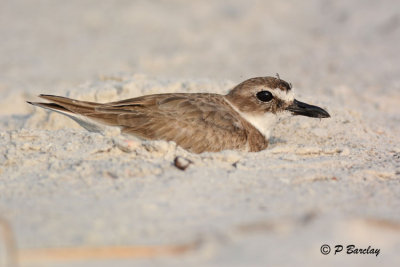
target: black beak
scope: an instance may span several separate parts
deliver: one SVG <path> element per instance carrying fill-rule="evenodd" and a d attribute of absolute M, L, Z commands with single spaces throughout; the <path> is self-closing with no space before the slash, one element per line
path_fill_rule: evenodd
<path fill-rule="evenodd" d="M 330 116 L 328 112 L 321 108 L 316 106 L 311 105 L 298 101 L 295 99 L 292 104 L 287 107 L 288 112 L 289 110 L 294 115 L 300 115 L 317 118 L 329 118 Z"/>

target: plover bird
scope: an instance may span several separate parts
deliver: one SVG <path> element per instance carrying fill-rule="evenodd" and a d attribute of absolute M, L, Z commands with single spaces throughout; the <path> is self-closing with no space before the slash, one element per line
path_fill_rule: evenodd
<path fill-rule="evenodd" d="M 98 131 L 103 125 L 120 127 L 122 133 L 132 135 L 145 140 L 161 140 L 174 141 L 178 145 L 189 151 L 196 153 L 213 152 L 224 150 L 240 150 L 254 152 L 267 148 L 270 134 L 279 114 L 285 114 L 300 115 L 317 118 L 326 118 L 330 116 L 324 109 L 298 101 L 294 97 L 292 86 L 278 77 L 258 77 L 249 79 L 237 85 L 225 95 L 206 93 L 174 93 L 149 95 L 108 103 L 100 103 L 81 101 L 59 96 L 41 94 L 40 97 L 50 101 L 50 103 L 29 102 L 27 103 L 61 113 L 70 117 L 87 129 L 93 131 Z"/>

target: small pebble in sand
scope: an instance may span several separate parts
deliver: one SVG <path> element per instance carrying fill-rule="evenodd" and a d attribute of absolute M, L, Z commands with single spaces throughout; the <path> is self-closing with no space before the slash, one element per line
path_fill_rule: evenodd
<path fill-rule="evenodd" d="M 193 163 L 193 162 L 187 159 L 180 156 L 176 156 L 178 157 L 175 157 L 174 162 L 174 166 L 178 168 L 179 169 L 184 171 L 185 170 L 189 167 L 189 165 Z"/>

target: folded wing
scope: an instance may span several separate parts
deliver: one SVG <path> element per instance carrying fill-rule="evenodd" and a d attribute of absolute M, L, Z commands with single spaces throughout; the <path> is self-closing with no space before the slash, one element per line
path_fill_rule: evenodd
<path fill-rule="evenodd" d="M 244 149 L 247 142 L 247 135 L 242 122 L 235 112 L 224 99 L 222 95 L 212 94 L 157 94 L 102 104 L 75 100 L 58 96 L 40 95 L 52 103 L 30 103 L 32 104 L 60 112 L 66 114 L 79 115 L 107 125 L 121 127 L 123 133 L 131 134 L 144 139 L 174 141 L 183 148 L 196 153 L 207 151 L 218 151 L 226 149 Z"/>

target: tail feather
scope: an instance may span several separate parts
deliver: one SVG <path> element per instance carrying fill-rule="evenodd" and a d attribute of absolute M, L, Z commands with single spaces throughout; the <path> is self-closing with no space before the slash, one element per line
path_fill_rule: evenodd
<path fill-rule="evenodd" d="M 56 103 L 63 104 L 76 104 L 80 106 L 95 107 L 102 105 L 103 104 L 92 102 L 86 101 L 82 101 L 69 98 L 60 96 L 50 95 L 44 94 L 40 94 L 39 97 Z"/>
<path fill-rule="evenodd" d="M 25 101 L 28 103 L 35 106 L 41 107 L 46 109 L 58 111 L 63 112 L 70 112 L 70 111 L 59 105 L 54 103 L 47 103 L 39 102 L 35 102 Z"/>
<path fill-rule="evenodd" d="M 103 123 L 110 126 L 118 126 L 117 114 L 102 112 L 95 108 L 102 106 L 102 104 L 98 103 L 83 101 L 76 100 L 64 97 L 57 96 L 51 95 L 44 95 L 42 94 L 38 96 L 50 101 L 50 103 L 36 102 L 31 102 L 27 101 L 27 103 L 43 108 L 58 112 L 69 117 L 88 130 L 98 132 L 102 130 L 98 122 Z"/>
<path fill-rule="evenodd" d="M 97 103 L 77 100 L 64 97 L 57 96 L 51 95 L 42 95 L 44 94 L 38 96 L 52 102 L 57 105 L 62 107 L 68 111 L 72 113 L 79 114 L 85 116 L 90 116 L 95 114 L 95 108 L 101 105 Z"/>

